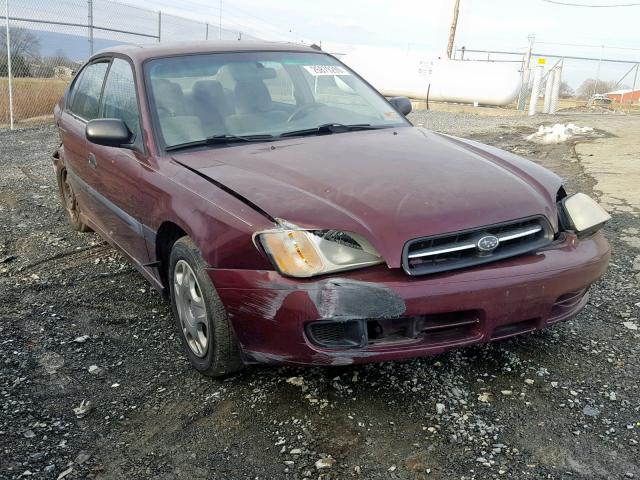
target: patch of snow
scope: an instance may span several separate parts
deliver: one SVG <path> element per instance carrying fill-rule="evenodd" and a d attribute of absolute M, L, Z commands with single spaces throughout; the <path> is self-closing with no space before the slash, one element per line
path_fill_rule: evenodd
<path fill-rule="evenodd" d="M 526 137 L 528 141 L 545 144 L 560 143 L 564 142 L 573 137 L 588 134 L 593 132 L 593 127 L 580 127 L 574 124 L 570 123 L 568 124 L 555 124 L 552 126 L 540 126 L 538 131 Z"/>

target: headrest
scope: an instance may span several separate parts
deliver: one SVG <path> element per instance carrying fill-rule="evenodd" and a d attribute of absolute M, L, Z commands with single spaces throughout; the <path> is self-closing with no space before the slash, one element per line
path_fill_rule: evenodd
<path fill-rule="evenodd" d="M 216 75 L 220 66 L 211 56 L 203 55 L 193 55 L 154 60 L 150 65 L 150 76 L 155 79 L 166 78 L 203 77 L 210 77 Z"/>
<path fill-rule="evenodd" d="M 252 78 L 250 79 L 237 81 L 234 91 L 235 96 L 237 113 L 256 113 L 269 111 L 272 107 L 272 99 L 268 90 L 262 80 Z"/>
<path fill-rule="evenodd" d="M 221 97 L 224 93 L 223 88 L 220 82 L 215 80 L 200 80 L 195 82 L 193 86 L 193 93 L 197 95 L 207 95 L 213 97 Z"/>
<path fill-rule="evenodd" d="M 224 68 L 228 70 L 229 74 L 237 81 L 248 80 L 263 80 L 276 78 L 276 72 L 274 68 L 264 67 L 260 62 L 236 62 L 227 64 Z"/>

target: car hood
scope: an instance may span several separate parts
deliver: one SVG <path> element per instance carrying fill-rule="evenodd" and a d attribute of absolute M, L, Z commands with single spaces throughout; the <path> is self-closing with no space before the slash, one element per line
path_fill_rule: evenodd
<path fill-rule="evenodd" d="M 278 142 L 236 145 L 174 154 L 174 160 L 234 192 L 273 217 L 304 228 L 335 229 L 362 234 L 381 252 L 390 267 L 400 267 L 402 247 L 410 239 L 466 229 L 542 214 L 557 228 L 556 193 L 561 184 L 559 177 L 528 160 L 482 144 L 439 134 L 417 127 L 398 128 L 286 139 Z"/>

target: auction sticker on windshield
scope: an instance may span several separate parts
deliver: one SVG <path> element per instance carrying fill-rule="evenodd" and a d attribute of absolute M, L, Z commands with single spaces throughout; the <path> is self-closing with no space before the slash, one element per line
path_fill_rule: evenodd
<path fill-rule="evenodd" d="M 314 76 L 340 75 L 352 75 L 343 68 L 339 66 L 331 65 L 308 65 L 303 67 L 307 72 Z"/>

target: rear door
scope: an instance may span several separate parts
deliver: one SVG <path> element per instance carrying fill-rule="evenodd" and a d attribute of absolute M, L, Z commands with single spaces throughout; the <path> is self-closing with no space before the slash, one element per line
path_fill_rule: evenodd
<path fill-rule="evenodd" d="M 112 147 L 93 144 L 89 143 L 89 154 L 95 158 L 95 170 L 98 174 L 101 200 L 104 205 L 103 212 L 103 229 L 108 236 L 140 264 L 148 263 L 148 256 L 145 237 L 149 231 L 145 226 L 144 217 L 145 213 L 142 200 L 144 189 L 140 182 L 142 164 L 147 166 L 142 137 L 138 102 L 132 67 L 126 59 L 115 57 L 111 63 L 103 89 L 100 107 L 100 118 L 117 118 L 125 123 L 132 135 L 132 146 L 125 148 Z"/>
<path fill-rule="evenodd" d="M 95 167 L 95 163 L 90 153 L 85 134 L 85 130 L 87 122 L 99 116 L 100 101 L 104 79 L 110 63 L 110 59 L 101 59 L 86 65 L 78 75 L 71 88 L 67 99 L 67 103 L 61 117 L 61 128 L 62 138 L 65 149 L 65 163 L 69 179 L 75 194 L 78 199 L 81 212 L 88 217 L 95 226 L 100 227 L 104 211 L 95 193 L 99 190 L 99 180 Z"/>

